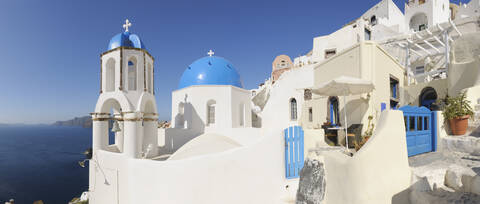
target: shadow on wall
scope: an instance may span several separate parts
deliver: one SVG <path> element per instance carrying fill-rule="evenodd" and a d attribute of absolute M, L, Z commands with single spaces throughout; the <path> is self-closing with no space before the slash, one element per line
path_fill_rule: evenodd
<path fill-rule="evenodd" d="M 364 117 L 368 109 L 368 100 L 362 99 L 361 98 L 357 99 L 351 100 L 347 102 L 347 120 L 348 126 L 352 125 L 353 124 L 361 124 Z M 345 123 L 344 119 L 345 115 L 345 108 L 344 108 L 342 109 L 341 110 L 340 118 L 341 125 Z M 343 101 L 342 96 L 339 98 L 342 104 Z"/>
<path fill-rule="evenodd" d="M 466 88 L 472 87 L 480 84 L 480 73 L 478 68 L 480 65 L 480 57 L 476 56 L 474 61 L 467 63 L 459 64 L 461 63 L 452 63 L 451 67 L 448 74 L 449 76 L 449 95 L 455 96 L 462 90 Z"/>
<path fill-rule="evenodd" d="M 161 147 L 159 150 L 160 155 L 167 154 L 172 154 L 185 144 L 191 140 L 204 133 L 205 128 L 205 124 L 200 117 L 194 108 L 190 103 L 183 103 L 185 113 L 183 115 L 179 113 L 175 117 L 176 123 L 178 119 L 183 118 L 184 122 L 182 126 L 178 127 L 165 129 L 165 146 Z M 185 128 L 185 125 L 189 127 Z"/>
<path fill-rule="evenodd" d="M 405 133 L 405 128 L 397 124 L 403 124 L 403 112 L 396 110 L 390 110 L 381 112 L 378 122 L 377 127 L 373 135 L 363 147 L 352 157 L 347 156 L 339 152 L 323 152 L 326 171 L 326 201 L 330 203 L 352 203 L 359 204 L 366 203 L 370 204 L 377 203 L 381 204 L 391 202 L 393 197 L 406 189 L 410 186 L 411 172 L 408 161 Z M 340 194 L 337 192 L 348 192 L 348 194 Z M 327 182 L 329 181 L 343 181 L 341 182 Z"/>
<path fill-rule="evenodd" d="M 262 126 L 262 118 L 256 114 L 257 113 L 252 112 L 252 127 L 257 128 L 261 128 Z"/>

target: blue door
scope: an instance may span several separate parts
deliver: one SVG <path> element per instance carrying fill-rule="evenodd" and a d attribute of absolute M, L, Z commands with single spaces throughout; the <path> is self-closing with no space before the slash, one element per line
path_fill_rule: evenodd
<path fill-rule="evenodd" d="M 285 144 L 285 162 L 286 178 L 290 179 L 293 178 L 298 178 L 300 170 L 303 168 L 304 162 L 304 132 L 301 126 L 292 126 L 284 130 Z"/>
<path fill-rule="evenodd" d="M 403 112 L 406 131 L 406 138 L 407 144 L 408 156 L 412 156 L 423 153 L 434 151 L 436 150 L 436 129 L 435 125 L 436 113 L 431 111 L 425 107 L 404 106 L 399 109 Z"/>

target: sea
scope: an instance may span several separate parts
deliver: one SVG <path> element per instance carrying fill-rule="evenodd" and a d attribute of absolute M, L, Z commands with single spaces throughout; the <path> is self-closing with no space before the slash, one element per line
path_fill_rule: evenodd
<path fill-rule="evenodd" d="M 2 204 L 12 198 L 15 199 L 15 204 L 31 204 L 37 200 L 41 200 L 46 204 L 67 204 L 72 198 L 80 196 L 82 192 L 88 190 L 88 163 L 84 169 L 77 163 L 86 157 L 81 153 L 91 146 L 92 134 L 91 128 L 46 126 L 14 126 L 0 127 L 0 202 Z"/>

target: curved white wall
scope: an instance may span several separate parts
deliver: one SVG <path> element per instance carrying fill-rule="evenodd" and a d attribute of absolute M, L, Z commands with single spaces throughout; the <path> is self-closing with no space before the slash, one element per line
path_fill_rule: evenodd
<path fill-rule="evenodd" d="M 285 180 L 284 153 L 284 143 L 281 130 L 275 130 L 267 133 L 255 143 L 225 151 L 220 153 L 203 155 L 181 160 L 165 161 L 159 161 L 136 159 L 126 159 L 119 154 L 103 151 L 97 153 L 100 165 L 109 180 L 108 183 L 117 185 L 108 185 L 104 183 L 104 177 L 102 171 L 98 168 L 91 167 L 91 173 L 96 174 L 96 181 L 92 182 L 90 187 L 92 198 L 91 203 L 114 203 L 118 197 L 121 203 L 140 203 L 144 204 L 155 203 L 173 203 L 177 204 L 204 203 L 227 203 L 231 204 L 260 203 L 283 203 L 288 196 L 293 201 L 298 183 L 298 179 Z"/>
<path fill-rule="evenodd" d="M 408 188 L 411 182 L 411 171 L 409 167 L 404 124 L 403 117 L 403 112 L 391 110 L 389 111 L 383 111 L 380 117 L 379 122 L 374 134 L 364 146 L 352 158 L 340 152 L 324 152 L 324 157 L 326 172 L 326 203 L 361 204 L 379 204 L 392 203 L 393 200 L 404 198 L 402 192 Z"/>

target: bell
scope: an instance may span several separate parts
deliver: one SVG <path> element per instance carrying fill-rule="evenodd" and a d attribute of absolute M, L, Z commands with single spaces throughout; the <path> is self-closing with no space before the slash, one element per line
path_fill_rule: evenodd
<path fill-rule="evenodd" d="M 84 161 L 79 161 L 78 163 L 83 169 L 85 166 L 85 161 L 87 160 L 82 160 Z"/>
<path fill-rule="evenodd" d="M 115 121 L 113 124 L 112 130 L 110 131 L 114 132 L 118 132 L 122 130 L 120 129 L 118 121 Z"/>

